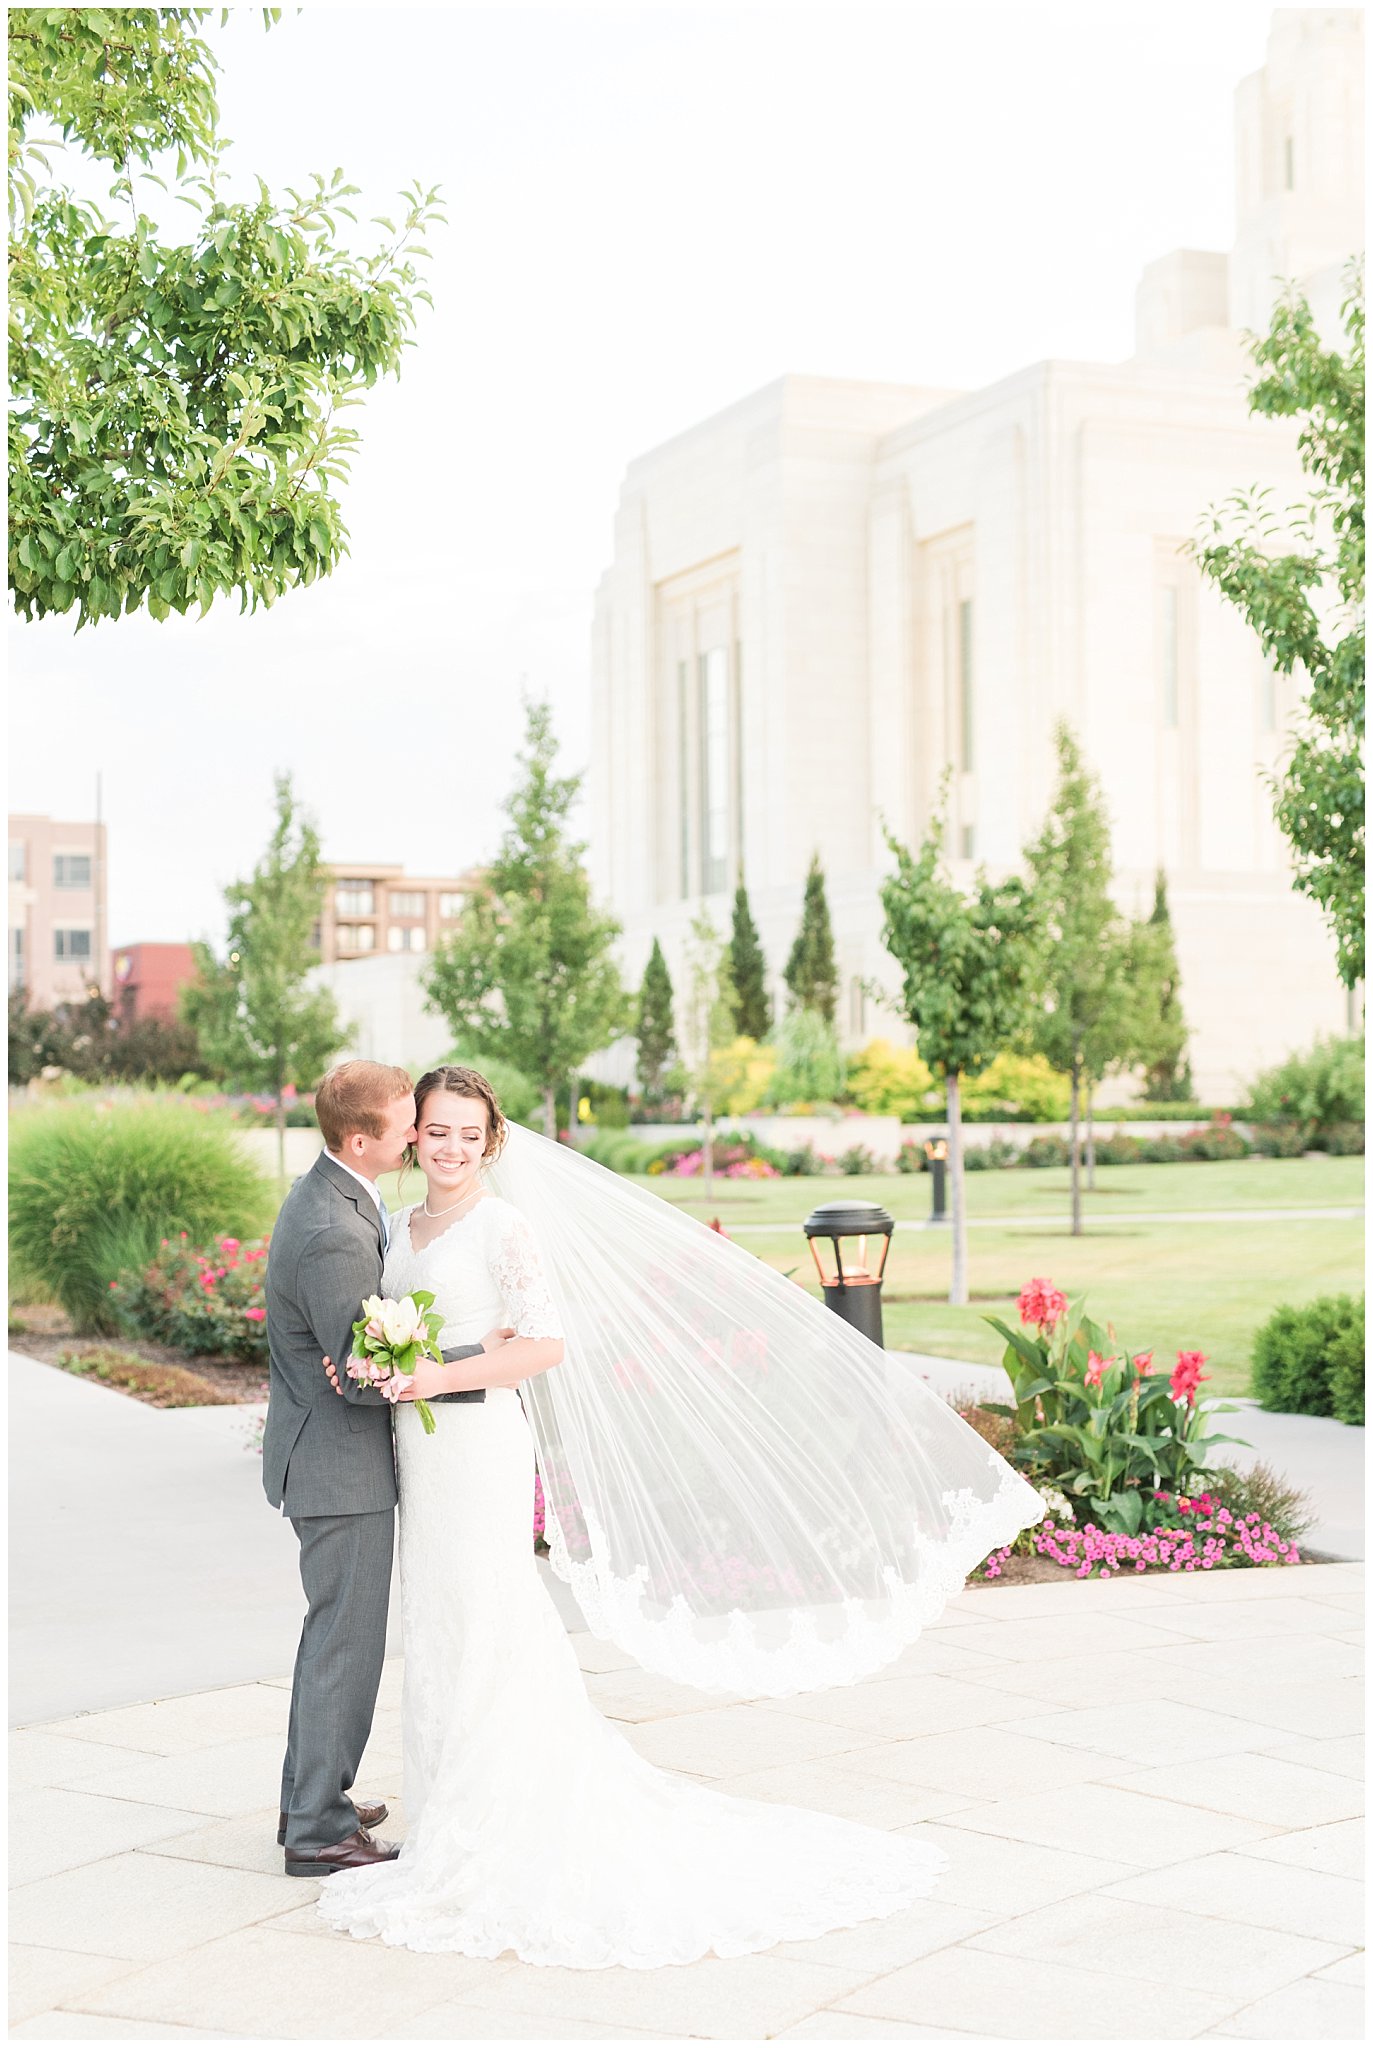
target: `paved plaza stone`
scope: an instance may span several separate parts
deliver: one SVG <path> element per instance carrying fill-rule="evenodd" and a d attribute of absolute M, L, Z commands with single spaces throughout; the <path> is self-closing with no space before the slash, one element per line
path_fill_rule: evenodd
<path fill-rule="evenodd" d="M 330 1933 L 314 1914 L 315 1883 L 283 1877 L 273 1801 L 290 1688 L 286 1675 L 34 1722 L 11 1732 L 11 2018 L 15 2038 L 554 2039 L 1350 2039 L 1362 2034 L 1361 1763 L 1357 1716 L 1363 1567 L 1352 1562 L 1293 1569 L 972 1589 L 890 1669 L 860 1686 L 779 1702 L 720 1701 L 638 1671 L 613 1647 L 574 1634 L 591 1695 L 653 1762 L 750 1798 L 796 1802 L 930 1839 L 950 1861 L 931 1899 L 901 1914 L 753 1956 L 648 1972 L 541 1970 L 515 1961 L 415 1954 Z M 359 1791 L 389 1800 L 395 1833 L 404 1833 L 399 1715 L 402 1660 L 389 1658 Z"/>

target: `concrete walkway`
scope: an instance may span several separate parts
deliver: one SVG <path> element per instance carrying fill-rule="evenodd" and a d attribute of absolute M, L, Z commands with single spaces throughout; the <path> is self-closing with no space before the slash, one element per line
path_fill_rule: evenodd
<path fill-rule="evenodd" d="M 10 1514 L 11 1725 L 212 1687 L 248 1683 L 292 1660 L 303 1613 L 294 1534 L 265 1502 L 253 1439 L 260 1406 L 159 1411 L 13 1352 L 9 1360 L 11 1475 Z M 1266 1457 L 1316 1497 L 1322 1518 L 1307 1540 L 1311 1548 L 1338 1557 L 1362 1557 L 1362 1431 L 1311 1418 L 1269 1416 L 1250 1408 L 1226 1420 L 1256 1448 L 1235 1458 Z M 1010 1389 L 1001 1370 L 914 1354 L 892 1354 L 907 1359 L 941 1392 L 972 1391 L 984 1398 L 1007 1398 Z M 566 1588 L 545 1574 L 569 1630 L 582 1629 L 582 1618 Z M 393 1598 L 390 1648 L 400 1652 L 396 1602 Z"/>
<path fill-rule="evenodd" d="M 933 1898 L 908 1912 L 760 1955 L 649 1972 L 552 1970 L 355 1943 L 321 1929 L 312 1883 L 282 1876 L 273 1805 L 289 1696 L 281 1658 L 264 1681 L 49 1722 L 12 1735 L 11 1995 L 16 2038 L 180 2035 L 240 2039 L 1069 2039 L 1355 2039 L 1362 2031 L 1359 1685 L 1363 1569 L 1353 1564 L 965 1592 L 890 1672 L 859 1686 L 782 1702 L 721 1705 L 638 1671 L 586 1634 L 575 1638 L 593 1698 L 652 1762 L 747 1797 L 803 1804 L 928 1838 L 950 1861 Z M 398 1660 L 390 1662 L 360 1789 L 393 1805 L 388 1831 L 402 1835 Z"/>
<path fill-rule="evenodd" d="M 267 1505 L 255 1432 L 265 1404 L 160 1410 L 12 1351 L 9 1356 L 11 1724 L 247 1681 L 292 1661 L 304 1611 L 294 1531 Z M 584 1626 L 569 1593 L 559 1585 L 556 1594 L 570 1627 Z M 397 1602 L 393 1600 L 390 1649 L 399 1652 Z"/>

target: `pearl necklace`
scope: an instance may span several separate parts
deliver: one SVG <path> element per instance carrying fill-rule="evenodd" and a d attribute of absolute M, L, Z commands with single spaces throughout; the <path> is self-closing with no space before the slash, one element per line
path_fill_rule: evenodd
<path fill-rule="evenodd" d="M 476 1200 L 485 1190 L 479 1188 L 462 1197 L 456 1202 L 436 1211 L 429 1207 L 427 1196 L 422 1204 L 422 1209 L 425 1216 L 434 1220 Z"/>

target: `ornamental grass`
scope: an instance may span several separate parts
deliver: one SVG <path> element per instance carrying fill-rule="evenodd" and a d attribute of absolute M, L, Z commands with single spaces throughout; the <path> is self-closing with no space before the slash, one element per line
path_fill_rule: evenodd
<path fill-rule="evenodd" d="M 109 1286 L 123 1271 L 145 1267 L 163 1240 L 186 1230 L 190 1239 L 206 1243 L 222 1232 L 250 1239 L 269 1224 L 275 1205 L 270 1183 L 238 1148 L 228 1127 L 183 1105 L 160 1100 L 117 1104 L 79 1099 L 21 1112 L 11 1120 L 10 1247 L 14 1287 L 30 1298 L 56 1302 L 80 1331 L 109 1332 L 117 1326 Z"/>

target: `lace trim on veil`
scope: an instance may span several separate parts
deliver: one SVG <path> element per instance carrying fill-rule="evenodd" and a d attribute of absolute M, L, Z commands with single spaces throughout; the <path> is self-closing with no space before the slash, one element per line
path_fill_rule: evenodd
<path fill-rule="evenodd" d="M 870 1602 L 847 1600 L 828 1611 L 842 1622 L 842 1633 L 824 1640 L 814 1610 L 793 1610 L 784 1639 L 763 1639 L 767 1613 L 736 1608 L 712 1623 L 708 1639 L 680 1594 L 660 1617 L 646 1612 L 648 1567 L 619 1578 L 595 1560 L 605 1554 L 605 1540 L 593 1514 L 582 1505 L 591 1559 L 572 1559 L 556 1515 L 546 1515 L 545 1534 L 553 1573 L 571 1588 L 591 1635 L 615 1643 L 645 1668 L 701 1690 L 781 1697 L 858 1683 L 894 1661 L 964 1588 L 969 1572 L 989 1554 L 1044 1517 L 1044 1502 L 1022 1477 L 994 1456 L 988 1466 L 1001 1472 L 997 1491 L 990 1499 L 979 1499 L 969 1487 L 943 1494 L 941 1503 L 951 1517 L 948 1532 L 939 1542 L 913 1522 L 910 1539 L 922 1562 L 918 1581 L 903 1581 L 891 1566 L 882 1572 L 887 1592 L 882 1614 L 873 1615 Z"/>

